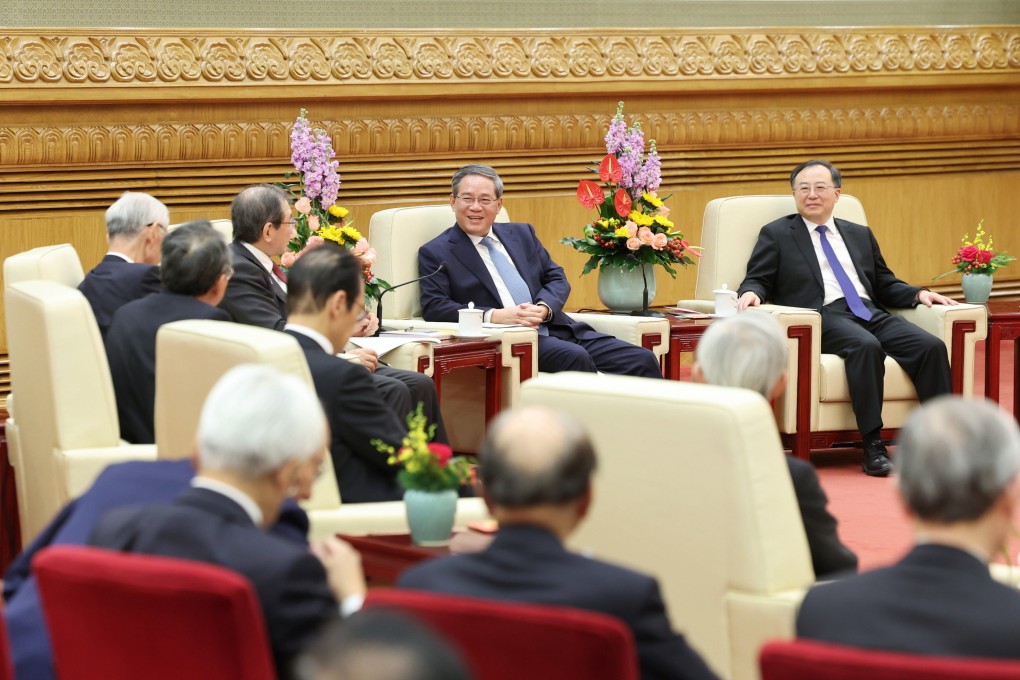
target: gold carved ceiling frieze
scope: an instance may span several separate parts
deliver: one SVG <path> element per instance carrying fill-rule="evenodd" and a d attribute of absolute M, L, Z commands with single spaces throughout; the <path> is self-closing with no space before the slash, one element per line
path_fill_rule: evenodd
<path fill-rule="evenodd" d="M 638 115 L 644 129 L 658 140 L 660 149 L 686 149 L 789 144 L 865 143 L 872 141 L 956 140 L 1020 135 L 1020 104 L 954 104 L 950 105 L 805 109 L 687 111 Z M 233 159 L 286 158 L 290 152 L 290 122 L 242 122 L 238 123 L 98 125 L 55 127 L 0 127 L 0 166 L 50 164 L 89 164 L 115 162 L 194 161 Z M 503 115 L 316 121 L 329 131 L 339 156 L 349 156 L 555 150 L 586 150 L 601 146 L 606 123 L 605 116 L 593 114 L 516 116 Z"/>
<path fill-rule="evenodd" d="M 629 30 L 597 35 L 545 30 L 511 33 L 496 31 L 444 31 L 439 33 L 350 31 L 340 35 L 250 32 L 228 35 L 221 31 L 157 31 L 146 37 L 136 31 L 110 30 L 96 35 L 67 29 L 61 35 L 41 34 L 36 30 L 13 30 L 0 39 L 0 87 L 32 85 L 42 87 L 98 83 L 122 85 L 200 85 L 240 83 L 317 84 L 327 83 L 464 82 L 599 79 L 656 80 L 664 78 L 723 79 L 759 76 L 896 75 L 943 73 L 1000 73 L 1020 70 L 1020 26 L 982 27 L 864 28 L 852 29 L 771 29 L 742 32 L 715 30 L 665 34 L 660 30 Z"/>

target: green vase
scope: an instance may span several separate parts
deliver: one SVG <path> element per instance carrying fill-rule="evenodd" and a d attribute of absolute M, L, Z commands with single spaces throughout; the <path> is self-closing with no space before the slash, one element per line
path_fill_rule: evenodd
<path fill-rule="evenodd" d="M 987 303 L 992 288 L 993 278 L 991 274 L 977 273 L 964 273 L 962 279 L 962 285 L 965 301 L 969 303 Z"/>
<path fill-rule="evenodd" d="M 405 490 L 404 499 L 407 518 L 413 544 L 424 546 L 441 546 L 449 543 L 454 523 L 458 496 L 456 490 L 433 491 L 412 490 Z"/>
<path fill-rule="evenodd" d="M 642 310 L 645 283 L 642 278 L 642 267 L 638 266 L 632 269 L 628 269 L 617 266 L 604 266 L 599 270 L 598 287 L 598 292 L 600 299 L 607 308 L 615 312 L 630 312 Z M 654 266 L 644 265 L 644 275 L 647 280 L 648 296 L 648 305 L 652 305 L 655 297 L 656 289 L 656 271 Z"/>

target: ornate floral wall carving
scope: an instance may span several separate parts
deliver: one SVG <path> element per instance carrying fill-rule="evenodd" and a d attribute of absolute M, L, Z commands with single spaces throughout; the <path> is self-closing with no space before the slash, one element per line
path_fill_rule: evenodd
<path fill-rule="evenodd" d="M 1020 28 L 1010 26 L 954 29 L 862 29 L 831 31 L 747 32 L 720 31 L 678 35 L 634 30 L 596 36 L 543 30 L 514 35 L 488 31 L 483 36 L 455 30 L 436 35 L 414 33 L 357 31 L 345 36 L 244 33 L 230 37 L 207 31 L 146 37 L 111 30 L 98 36 L 69 31 L 58 37 L 20 29 L 0 38 L 0 85 L 61 85 L 91 82 L 131 85 L 174 84 L 394 82 L 409 81 L 444 82 L 607 78 L 611 79 L 730 78 L 761 75 L 788 76 L 959 73 L 1014 71 L 1020 69 Z"/>
<path fill-rule="evenodd" d="M 657 138 L 660 148 L 713 148 L 719 145 L 826 144 L 852 141 L 908 141 L 1020 135 L 1020 105 L 957 105 L 774 110 L 720 110 L 653 114 L 633 117 Z M 51 164 L 87 164 L 113 162 L 194 161 L 228 159 L 277 159 L 283 163 L 289 156 L 290 122 L 135 125 L 91 125 L 56 127 L 0 127 L 0 166 Z M 565 115 L 433 117 L 315 121 L 329 130 L 337 152 L 343 157 L 412 154 L 589 149 L 600 146 L 605 131 L 606 115 Z"/>

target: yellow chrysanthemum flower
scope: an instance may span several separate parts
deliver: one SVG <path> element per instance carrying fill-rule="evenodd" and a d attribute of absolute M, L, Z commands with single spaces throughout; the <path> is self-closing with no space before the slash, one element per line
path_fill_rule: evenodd
<path fill-rule="evenodd" d="M 652 195 L 647 192 L 642 192 L 642 199 L 652 205 L 656 207 L 660 207 L 663 205 L 663 201 L 657 197 Z"/>
<path fill-rule="evenodd" d="M 328 227 L 323 227 L 318 230 L 317 235 L 326 240 L 332 241 L 342 245 L 345 243 L 344 235 L 340 229 L 334 226 L 326 226 Z"/>
<path fill-rule="evenodd" d="M 332 216 L 340 218 L 345 218 L 349 213 L 348 209 L 345 208 L 335 204 L 330 207 L 328 211 Z"/>
<path fill-rule="evenodd" d="M 620 227 L 615 230 L 614 235 L 618 237 L 629 238 L 630 233 L 626 227 Z"/>
<path fill-rule="evenodd" d="M 668 229 L 672 229 L 674 227 L 674 223 L 667 218 L 660 215 L 655 216 L 653 221 L 658 224 Z"/>
<path fill-rule="evenodd" d="M 361 233 L 356 229 L 352 227 L 348 226 L 343 226 L 340 231 L 347 237 L 354 241 L 359 241 L 362 237 Z"/>
<path fill-rule="evenodd" d="M 628 215 L 628 219 L 630 220 L 639 226 L 651 226 L 653 223 L 653 219 L 649 216 L 639 211 L 635 210 Z"/>

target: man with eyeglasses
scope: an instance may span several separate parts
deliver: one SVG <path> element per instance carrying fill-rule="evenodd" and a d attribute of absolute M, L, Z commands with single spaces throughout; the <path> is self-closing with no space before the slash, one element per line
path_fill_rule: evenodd
<path fill-rule="evenodd" d="M 159 266 L 161 245 L 169 224 L 169 210 L 164 204 L 149 194 L 138 192 L 126 192 L 105 212 L 108 246 L 108 253 L 84 278 L 78 288 L 90 303 L 101 333 L 105 337 L 114 313 L 124 304 L 161 290 Z"/>
<path fill-rule="evenodd" d="M 562 268 L 555 263 L 537 237 L 533 225 L 521 223 L 494 223 L 502 204 L 503 181 L 491 167 L 477 164 L 463 167 L 453 175 L 450 199 L 456 218 L 456 224 L 419 249 L 419 274 L 436 271 L 441 263 L 446 264 L 437 275 L 422 279 L 420 285 L 423 316 L 428 321 L 457 322 L 458 310 L 473 302 L 476 309 L 484 310 L 484 322 L 533 326 L 538 332 L 538 368 L 545 372 L 569 371 L 600 372 L 661 378 L 659 363 L 651 351 L 595 331 L 590 325 L 575 321 L 562 311 L 571 289 Z"/>
<path fill-rule="evenodd" d="M 234 199 L 230 208 L 234 238 L 230 246 L 235 273 L 229 283 L 226 294 L 220 305 L 235 322 L 279 330 L 283 329 L 287 321 L 289 279 L 274 260 L 286 252 L 295 233 L 292 210 L 282 189 L 272 184 L 260 184 L 245 188 Z M 433 379 L 420 373 L 379 365 L 378 357 L 373 350 L 353 350 L 370 373 L 372 381 L 388 406 L 402 420 L 420 402 L 430 422 L 437 424 L 436 441 L 449 443 Z M 367 313 L 350 336 L 371 335 L 379 320 Z M 338 343 L 335 350 L 344 352 L 344 346 Z"/>
<path fill-rule="evenodd" d="M 894 469 L 881 438 L 885 356 L 893 357 L 912 379 L 921 402 L 951 392 L 951 374 L 945 345 L 940 339 L 903 319 L 889 314 L 885 308 L 906 308 L 924 304 L 956 305 L 954 300 L 907 283 L 897 278 L 886 264 L 870 228 L 832 217 L 834 208 L 840 196 L 841 172 L 825 160 L 809 160 L 796 167 L 789 178 L 799 214 L 785 216 L 763 227 L 750 258 L 745 278 L 739 289 L 738 311 L 769 301 L 776 304 L 812 308 L 820 311 L 822 328 L 821 351 L 844 358 L 849 391 L 864 449 L 863 470 L 868 476 L 886 476 Z"/>
<path fill-rule="evenodd" d="M 232 271 L 226 244 L 207 219 L 201 219 L 183 224 L 167 235 L 162 244 L 161 280 L 165 290 L 131 302 L 123 306 L 114 314 L 105 343 L 116 400 L 121 437 L 130 443 L 143 444 L 154 443 L 154 423 L 156 336 L 161 325 L 175 321 L 189 319 L 229 320 L 226 314 L 216 306 L 222 298 Z"/>
<path fill-rule="evenodd" d="M 385 406 L 367 368 L 335 356 L 335 348 L 344 346 L 357 322 L 365 313 L 361 268 L 358 259 L 344 249 L 320 247 L 309 251 L 289 270 L 288 321 L 284 330 L 296 339 L 304 352 L 318 395 L 325 409 L 332 433 L 330 451 L 342 499 L 345 503 L 399 500 L 403 493 L 396 480 L 398 468 L 387 464 L 387 456 L 377 450 L 372 442 L 378 440 L 397 449 L 408 432 L 402 418 Z"/>

